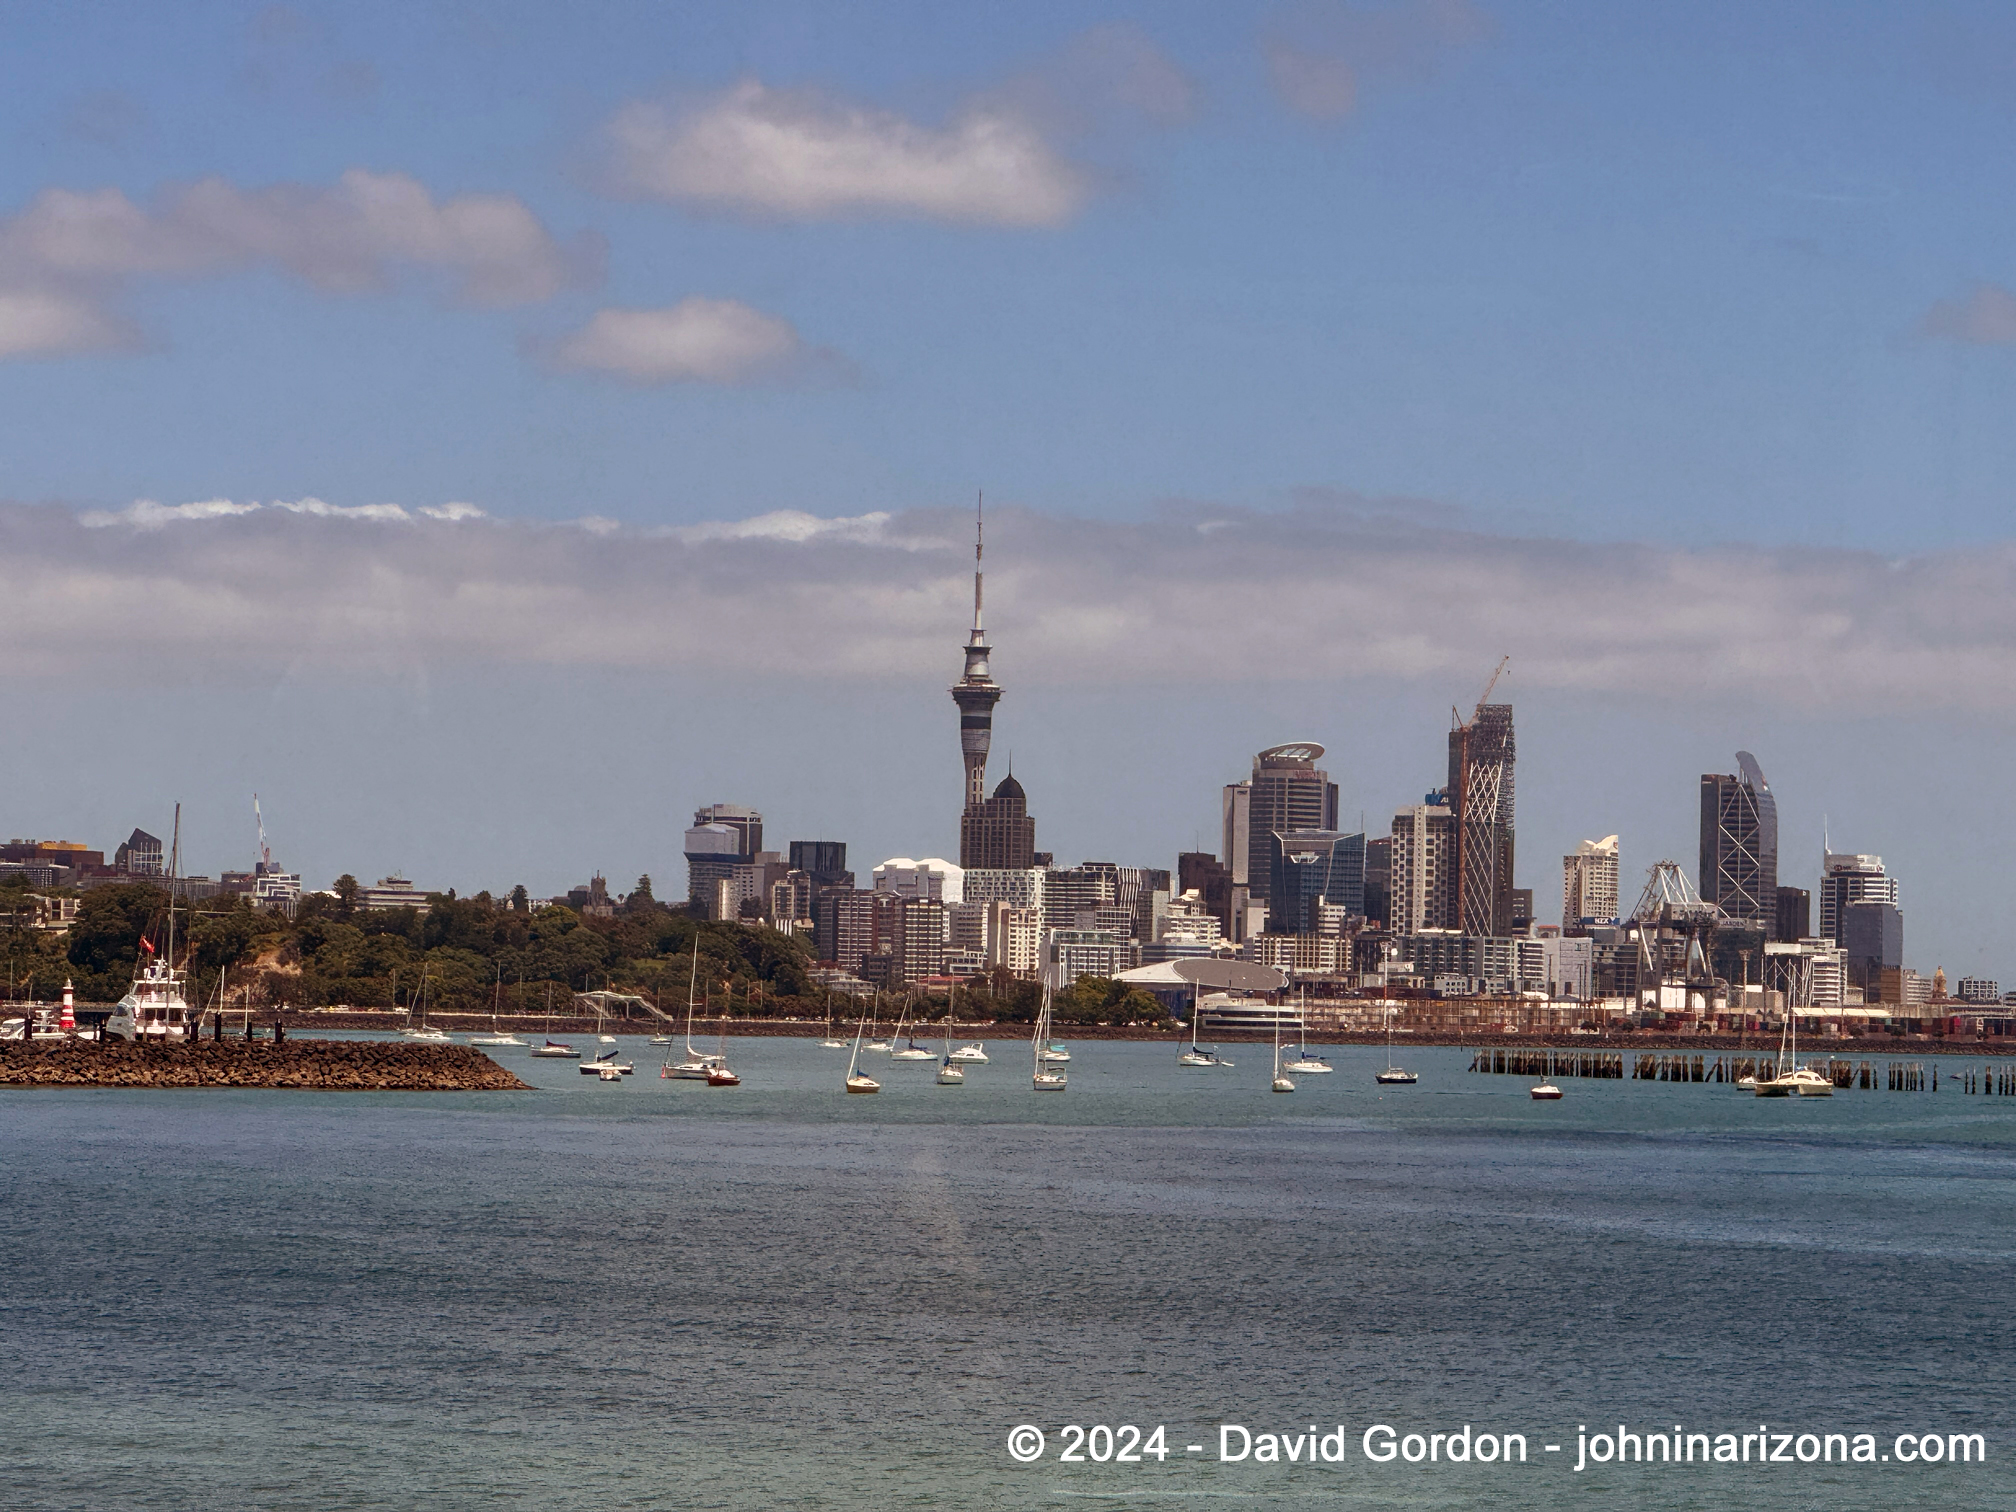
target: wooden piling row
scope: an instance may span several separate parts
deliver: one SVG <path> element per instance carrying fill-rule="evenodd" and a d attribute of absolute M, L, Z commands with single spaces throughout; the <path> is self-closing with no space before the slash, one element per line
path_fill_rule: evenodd
<path fill-rule="evenodd" d="M 1472 1072 L 1554 1078 L 1564 1076 L 1622 1079 L 1627 1075 L 1624 1053 L 1542 1049 L 1499 1049 L 1478 1050 L 1469 1068 Z M 1767 1055 L 1744 1056 L 1637 1053 L 1628 1067 L 1629 1079 L 1646 1081 L 1735 1084 L 1744 1078 L 1763 1079 L 1776 1075 L 1777 1058 Z M 1808 1063 L 1839 1089 L 1876 1090 L 1879 1080 L 1890 1091 L 1938 1091 L 1939 1066 L 1929 1069 L 1917 1062 L 1887 1062 L 1880 1074 L 1874 1062 L 1831 1059 Z M 2016 1096 L 2016 1066 L 1994 1065 L 1947 1072 L 1970 1095 Z"/>

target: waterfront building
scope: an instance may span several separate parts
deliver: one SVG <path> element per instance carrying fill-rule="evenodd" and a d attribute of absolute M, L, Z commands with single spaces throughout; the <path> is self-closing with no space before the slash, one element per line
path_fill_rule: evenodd
<path fill-rule="evenodd" d="M 1513 932 L 1513 889 L 1515 846 L 1515 782 L 1516 748 L 1512 705 L 1479 703 L 1470 722 L 1456 722 L 1448 740 L 1448 780 L 1444 791 L 1456 825 L 1453 888 L 1456 926 L 1470 934 L 1486 937 L 1509 937 Z"/>
<path fill-rule="evenodd" d="M 1075 929 L 1080 912 L 1118 905 L 1119 868 L 1114 863 L 1090 861 L 1073 868 L 1049 870 L 1044 881 L 1043 904 L 1046 926 L 1051 929 Z"/>
<path fill-rule="evenodd" d="M 961 866 L 969 869 L 1024 870 L 1035 867 L 1035 821 L 1028 813 L 1025 792 L 1011 771 L 984 802 L 969 804 L 961 818 Z"/>
<path fill-rule="evenodd" d="M 1390 884 L 1389 926 L 1396 935 L 1409 935 L 1432 929 L 1453 929 L 1458 922 L 1454 891 L 1457 841 L 1455 816 L 1439 794 L 1430 794 L 1426 802 L 1400 809 L 1393 820 L 1390 841 Z"/>
<path fill-rule="evenodd" d="M 1770 931 L 1777 924 L 1778 820 L 1775 799 L 1755 758 L 1747 751 L 1737 752 L 1738 774 L 1703 774 L 1700 779 L 1699 844 L 1699 892 L 1704 901 L 1718 905 L 1727 918 L 1755 923 Z"/>
<path fill-rule="evenodd" d="M 1241 955 L 1247 961 L 1283 972 L 1292 977 L 1337 977 L 1351 970 L 1352 941 L 1347 937 L 1306 932 L 1277 932 L 1270 930 L 1251 936 L 1241 948 Z"/>
<path fill-rule="evenodd" d="M 1886 902 L 1894 905 L 1900 902 L 1897 879 L 1887 875 L 1880 855 L 1827 852 L 1824 856 L 1819 905 L 1818 936 L 1840 941 L 1843 926 L 1842 912 L 1849 904 L 1863 902 Z"/>
<path fill-rule="evenodd" d="M 1549 997 L 1588 1000 L 1594 996 L 1595 966 L 1595 942 L 1586 936 L 1564 936 L 1542 937 L 1542 974 Z"/>
<path fill-rule="evenodd" d="M 1564 878 L 1562 925 L 1563 933 L 1584 933 L 1590 926 L 1614 924 L 1619 921 L 1620 895 L 1619 837 L 1613 834 L 1600 840 L 1580 842 L 1575 851 L 1563 858 Z"/>
<path fill-rule="evenodd" d="M 1959 1001 L 1971 1004 L 1992 1004 L 2000 1002 L 2000 990 L 1998 981 L 1968 976 L 1960 979 L 1955 990 Z"/>

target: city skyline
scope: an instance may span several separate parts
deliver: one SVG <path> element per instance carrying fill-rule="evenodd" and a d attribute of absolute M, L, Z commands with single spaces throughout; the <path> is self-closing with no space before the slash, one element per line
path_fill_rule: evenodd
<path fill-rule="evenodd" d="M 1824 832 L 1907 879 L 1914 961 L 1997 974 L 2016 817 L 1996 780 L 2016 707 L 2016 552 L 2006 519 L 2016 275 L 1993 151 L 2016 127 L 1989 59 L 2016 45 L 2016 22 L 1993 13 L 1741 12 L 1721 21 L 1401 2 L 1392 6 L 1024 7 L 949 24 L 917 5 L 515 14 L 488 28 L 422 6 L 113 6 L 114 25 L 30 8 L 12 39 L 21 75 L 0 105 L 0 598 L 10 830 L 109 845 L 185 801 L 193 869 L 249 865 L 245 794 L 264 792 L 282 865 L 556 893 L 590 875 L 677 874 L 685 816 L 717 800 L 762 807 L 783 835 L 845 832 L 857 855 L 960 854 L 941 703 L 967 595 L 973 494 L 987 490 L 992 672 L 1014 688 L 989 779 L 1012 761 L 1046 851 L 1164 866 L 1218 832 L 1217 795 L 1269 743 L 1323 743 L 1347 829 L 1442 785 L 1433 748 L 1503 654 L 1519 722 L 1518 886 L 1550 897 L 1555 860 L 1589 837 L 1621 834 L 1625 894 L 1655 858 L 1698 868 L 1697 779 L 1754 750 L 1784 801 L 1778 880 L 1817 895 Z"/>

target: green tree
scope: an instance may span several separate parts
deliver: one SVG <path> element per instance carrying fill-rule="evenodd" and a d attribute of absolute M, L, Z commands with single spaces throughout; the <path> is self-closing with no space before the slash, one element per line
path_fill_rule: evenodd
<path fill-rule="evenodd" d="M 361 889 L 354 875 L 346 873 L 337 878 L 332 889 L 336 896 L 335 917 L 346 922 L 356 912 Z"/>

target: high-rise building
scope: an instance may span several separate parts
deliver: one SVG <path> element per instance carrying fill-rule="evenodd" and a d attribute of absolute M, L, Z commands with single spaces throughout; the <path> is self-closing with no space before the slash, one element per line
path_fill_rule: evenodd
<path fill-rule="evenodd" d="M 1902 965 L 1903 923 L 1901 910 L 1892 902 L 1871 899 L 1846 903 L 1840 909 L 1841 936 L 1838 942 L 1845 959 L 1851 983 L 1867 988 L 1876 984 L 1881 971 L 1899 969 Z M 1891 996 L 1890 1001 L 1902 1000 Z"/>
<path fill-rule="evenodd" d="M 1807 890 L 1781 885 L 1776 889 L 1776 920 L 1772 938 L 1784 942 L 1794 942 L 1811 936 L 1811 895 Z"/>
<path fill-rule="evenodd" d="M 1272 837 L 1274 832 L 1336 830 L 1338 789 L 1314 763 L 1324 755 L 1324 747 L 1313 742 L 1296 742 L 1269 748 L 1255 755 L 1251 777 L 1224 790 L 1225 858 L 1235 887 L 1244 886 L 1251 901 L 1266 901 L 1271 884 Z"/>
<path fill-rule="evenodd" d="M 983 538 L 977 512 L 973 624 L 964 651 L 964 671 L 950 691 L 960 713 L 960 737 L 965 776 L 965 795 L 962 814 L 969 814 L 983 806 L 985 769 L 990 748 L 992 713 L 1004 690 L 992 679 L 989 667 L 991 648 L 986 642 L 982 624 L 983 587 L 982 564 Z M 962 823 L 962 865 L 982 864 L 965 853 L 965 827 Z"/>
<path fill-rule="evenodd" d="M 969 804 L 961 818 L 961 867 L 996 870 L 1023 870 L 1035 866 L 1034 821 L 1028 814 L 1025 792 L 1011 771 L 984 802 Z"/>
<path fill-rule="evenodd" d="M 720 883 L 735 881 L 736 869 L 751 866 L 762 849 L 762 818 L 756 810 L 733 804 L 714 804 L 695 810 L 693 826 L 686 831 L 684 849 L 689 871 L 688 905 L 703 917 L 722 917 L 715 911 L 721 904 Z M 760 888 L 750 895 L 760 896 Z"/>
<path fill-rule="evenodd" d="M 1778 824 L 1775 800 L 1755 758 L 1747 751 L 1737 752 L 1738 774 L 1703 774 L 1700 779 L 1699 890 L 1704 901 L 1717 904 L 1728 918 L 1776 929 Z"/>
<path fill-rule="evenodd" d="M 1319 933 L 1317 906 L 1322 902 L 1345 910 L 1352 915 L 1363 915 L 1365 835 L 1345 834 L 1332 830 L 1296 830 L 1271 834 L 1268 932 L 1275 934 Z"/>
<path fill-rule="evenodd" d="M 1457 832 L 1454 814 L 1446 803 L 1431 801 L 1398 810 L 1391 828 L 1389 928 L 1396 935 L 1412 935 L 1428 929 L 1445 930 L 1459 928 L 1455 899 Z"/>
<path fill-rule="evenodd" d="M 119 846 L 115 854 L 115 867 L 118 871 L 137 876 L 161 876 L 164 872 L 164 848 L 160 839 L 136 827 L 127 841 Z"/>
<path fill-rule="evenodd" d="M 1393 842 L 1390 835 L 1367 840 L 1364 879 L 1364 914 L 1377 928 L 1388 927 L 1390 912 Z"/>
<path fill-rule="evenodd" d="M 1455 887 L 1459 926 L 1466 934 L 1501 938 L 1512 934 L 1515 818 L 1515 741 L 1512 705 L 1479 703 L 1469 723 L 1457 721 L 1449 734 L 1447 798 L 1458 828 Z"/>
<path fill-rule="evenodd" d="M 814 887 L 852 887 L 854 879 L 846 864 L 846 843 L 836 841 L 791 841 L 787 850 L 790 870 L 804 872 L 811 880 Z"/>
<path fill-rule="evenodd" d="M 1229 933 L 1231 926 L 1231 873 L 1228 867 L 1215 856 L 1206 852 L 1185 852 L 1178 855 L 1177 890 L 1183 893 L 1195 892 L 1202 905 L 1218 922 L 1221 931 Z"/>
<path fill-rule="evenodd" d="M 1620 893 L 1619 836 L 1611 835 L 1601 840 L 1580 842 L 1575 852 L 1564 857 L 1564 884 L 1562 926 L 1565 933 L 1583 933 L 1591 926 L 1615 923 L 1619 919 Z"/>
<path fill-rule="evenodd" d="M 1842 944 L 1843 911 L 1849 904 L 1863 902 L 1899 903 L 1898 880 L 1887 875 L 1880 855 L 1829 852 L 1824 855 L 1822 882 L 1819 903 L 1819 936 Z"/>
<path fill-rule="evenodd" d="M 912 859 L 898 856 L 878 865 L 872 873 L 875 892 L 908 897 L 921 897 L 952 905 L 964 901 L 963 869 L 939 858 Z"/>

